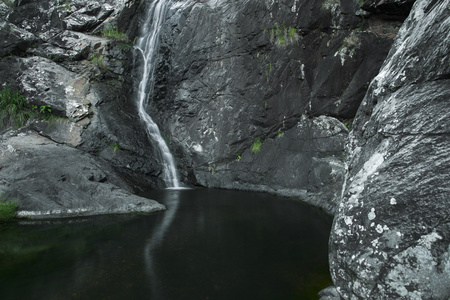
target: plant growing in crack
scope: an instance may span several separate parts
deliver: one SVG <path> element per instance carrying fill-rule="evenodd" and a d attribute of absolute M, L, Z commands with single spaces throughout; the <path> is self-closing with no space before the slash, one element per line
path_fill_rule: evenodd
<path fill-rule="evenodd" d="M 110 144 L 109 147 L 111 147 L 113 150 L 115 152 L 121 149 L 118 143 L 117 142 L 113 144 Z"/>
<path fill-rule="evenodd" d="M 94 54 L 93 54 L 89 60 L 91 63 L 97 66 L 102 69 L 107 70 L 109 69 L 103 61 L 102 56 L 103 55 L 96 53 Z"/>
<path fill-rule="evenodd" d="M 127 35 L 125 33 L 119 32 L 117 26 L 115 27 L 108 27 L 102 30 L 101 32 L 104 37 L 112 39 L 116 41 L 127 42 L 129 41 L 129 39 Z"/>
<path fill-rule="evenodd" d="M 259 138 L 257 138 L 253 143 L 250 148 L 253 153 L 255 154 L 260 151 L 260 150 L 262 143 L 261 139 Z"/>
<path fill-rule="evenodd" d="M 286 27 L 286 26 L 275 23 L 273 28 L 269 31 L 270 39 L 270 41 L 278 47 L 283 48 L 289 45 L 291 45 L 295 43 L 299 40 L 299 36 L 297 32 L 297 29 L 293 27 Z"/>

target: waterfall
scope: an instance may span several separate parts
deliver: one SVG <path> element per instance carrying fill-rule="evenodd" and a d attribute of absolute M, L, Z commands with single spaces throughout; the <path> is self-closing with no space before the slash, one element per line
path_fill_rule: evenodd
<path fill-rule="evenodd" d="M 158 147 L 163 165 L 163 178 L 168 188 L 178 188 L 180 185 L 174 159 L 157 125 L 148 114 L 146 110 L 149 100 L 152 96 L 154 87 L 154 76 L 156 57 L 159 46 L 159 39 L 161 28 L 163 24 L 166 13 L 170 4 L 170 0 L 154 0 L 149 7 L 141 33 L 135 47 L 138 53 L 142 54 L 143 62 L 143 66 L 140 66 L 142 74 L 141 80 L 139 84 L 137 97 L 139 116 L 145 124 L 147 133 L 149 137 Z"/>

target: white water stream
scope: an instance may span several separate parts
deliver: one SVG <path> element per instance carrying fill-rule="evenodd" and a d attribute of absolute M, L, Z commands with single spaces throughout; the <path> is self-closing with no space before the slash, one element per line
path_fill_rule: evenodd
<path fill-rule="evenodd" d="M 151 4 L 148 10 L 142 30 L 135 47 L 138 53 L 142 54 L 143 60 L 143 66 L 140 66 L 142 72 L 138 90 L 138 94 L 137 98 L 138 104 L 139 116 L 144 122 L 146 126 L 146 131 L 150 138 L 159 148 L 163 165 L 163 179 L 168 188 L 179 188 L 180 185 L 174 159 L 157 125 L 148 114 L 146 110 L 153 93 L 155 79 L 154 74 L 157 54 L 159 46 L 159 42 L 160 32 L 168 9 L 171 4 L 171 0 L 154 0 Z"/>

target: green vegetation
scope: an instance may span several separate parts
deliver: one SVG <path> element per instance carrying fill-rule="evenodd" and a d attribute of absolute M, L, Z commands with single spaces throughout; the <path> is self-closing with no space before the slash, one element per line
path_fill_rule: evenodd
<path fill-rule="evenodd" d="M 346 127 L 350 132 L 352 130 L 353 120 L 354 119 L 347 119 L 345 120 L 341 120 L 341 121 Z"/>
<path fill-rule="evenodd" d="M 24 126 L 26 122 L 34 116 L 33 112 L 27 107 L 28 100 L 20 94 L 11 90 L 8 85 L 4 85 L 0 92 L 0 127 L 6 126 L 10 125 L 17 128 Z"/>
<path fill-rule="evenodd" d="M 297 42 L 299 38 L 299 36 L 296 28 L 290 27 L 288 28 L 283 25 L 284 26 L 282 26 L 277 23 L 275 23 L 273 28 L 269 31 L 270 35 L 270 41 L 279 47 L 285 47 L 285 46 L 293 44 Z"/>
<path fill-rule="evenodd" d="M 126 43 L 118 45 L 118 48 L 126 51 L 130 51 L 132 48 L 133 47 L 129 44 L 124 44 Z"/>
<path fill-rule="evenodd" d="M 253 143 L 251 147 L 251 151 L 255 154 L 260 151 L 260 150 L 262 143 L 261 139 L 259 138 L 257 138 Z"/>
<path fill-rule="evenodd" d="M 119 147 L 118 143 L 114 143 L 114 144 L 109 145 L 114 151 L 115 152 L 119 150 L 120 150 L 120 145 Z"/>
<path fill-rule="evenodd" d="M 110 38 L 116 41 L 128 42 L 129 40 L 128 36 L 124 33 L 119 32 L 117 27 L 113 27 L 115 28 L 106 28 L 101 31 L 102 35 L 105 37 Z"/>
<path fill-rule="evenodd" d="M 17 203 L 11 202 L 4 202 L 0 200 L 0 223 L 9 222 L 11 222 L 17 215 L 17 207 L 18 207 Z"/>
<path fill-rule="evenodd" d="M 280 129 L 278 131 L 278 136 L 282 136 L 286 133 L 285 129 L 284 131 Z"/>
<path fill-rule="evenodd" d="M 44 105 L 37 107 L 39 106 L 35 105 L 31 107 L 33 111 L 38 111 L 38 114 L 41 119 L 49 120 L 53 118 L 55 116 L 52 114 L 52 110 L 50 105 Z"/>
<path fill-rule="evenodd" d="M 105 63 L 103 62 L 102 57 L 100 54 L 93 54 L 89 60 L 92 63 L 98 66 L 99 68 L 107 70 L 107 67 Z"/>
<path fill-rule="evenodd" d="M 14 1 L 8 0 L 2 0 L 2 2 L 6 5 L 11 8 L 14 7 Z"/>
<path fill-rule="evenodd" d="M 5 128 L 9 127 L 18 128 L 25 126 L 28 121 L 37 118 L 50 121 L 51 122 L 59 118 L 52 114 L 51 105 L 44 105 L 38 106 L 36 105 L 29 107 L 28 100 L 19 93 L 18 92 L 14 92 L 5 84 L 0 91 L 0 128 Z"/>
<path fill-rule="evenodd" d="M 237 161 L 240 161 L 241 157 L 241 155 L 239 153 L 237 156 Z"/>

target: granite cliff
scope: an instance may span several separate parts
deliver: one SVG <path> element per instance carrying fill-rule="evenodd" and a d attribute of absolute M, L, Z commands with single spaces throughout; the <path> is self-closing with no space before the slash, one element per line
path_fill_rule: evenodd
<path fill-rule="evenodd" d="M 335 217 L 330 243 L 330 262 L 335 288 L 321 297 L 349 299 L 448 299 L 450 271 L 449 244 L 449 194 L 448 123 L 450 28 L 449 0 L 365 0 L 310 0 L 174 1 L 167 14 L 159 45 L 154 92 L 148 112 L 159 126 L 176 159 L 182 182 L 188 185 L 264 191 L 292 197 L 323 208 Z M 135 92 L 137 85 L 135 40 L 149 1 L 117 0 L 39 1 L 0 1 L 0 83 L 28 98 L 28 107 L 52 107 L 53 121 L 30 119 L 20 127 L 2 117 L 0 153 L 0 188 L 3 200 L 17 200 L 22 216 L 39 217 L 159 210 L 165 207 L 133 194 L 142 188 L 163 188 L 161 163 L 137 115 Z"/>

